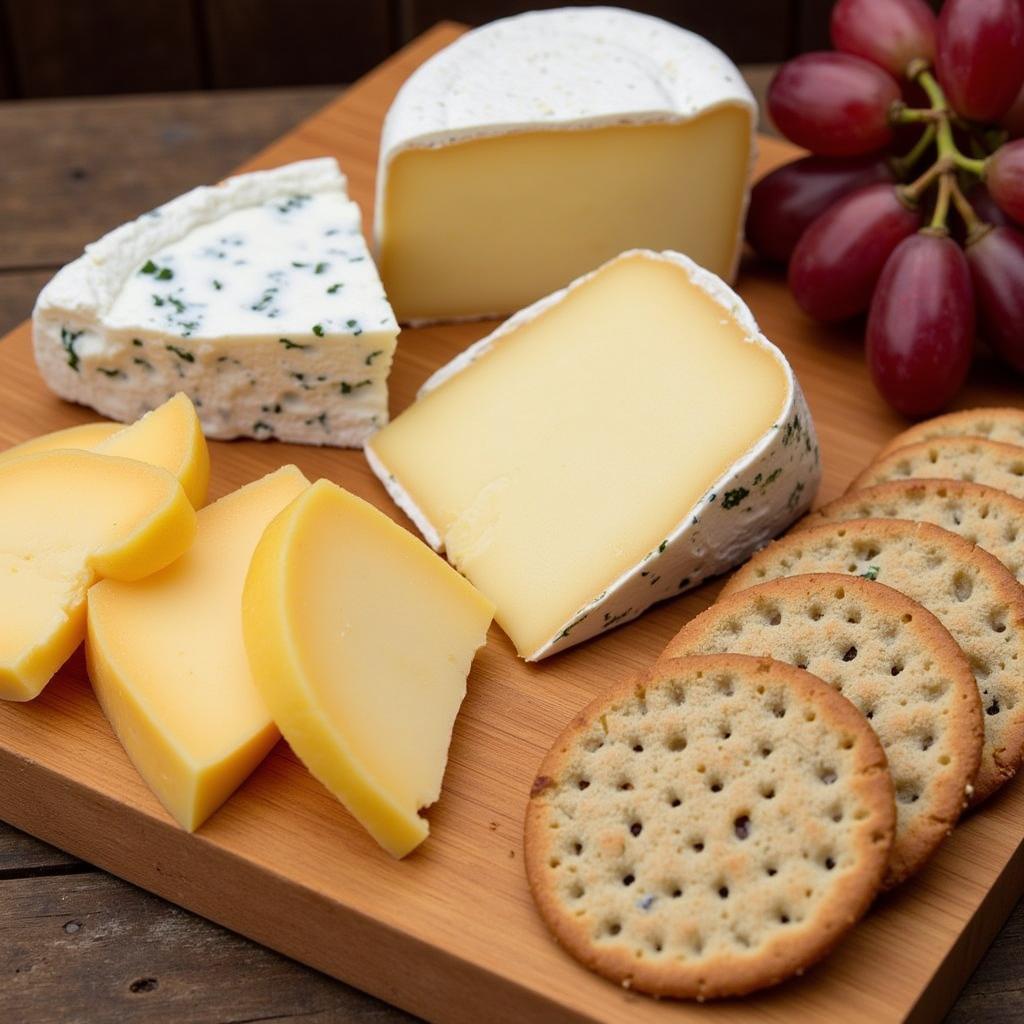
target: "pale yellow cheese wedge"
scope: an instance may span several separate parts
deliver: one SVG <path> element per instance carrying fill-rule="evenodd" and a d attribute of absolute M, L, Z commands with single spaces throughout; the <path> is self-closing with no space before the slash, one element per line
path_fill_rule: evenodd
<path fill-rule="evenodd" d="M 105 422 L 89 423 L 42 435 L 0 453 L 0 464 L 25 455 L 60 449 L 82 449 L 139 460 L 165 469 L 178 478 L 194 507 L 198 508 L 205 504 L 210 476 L 210 463 L 208 449 L 199 418 L 191 401 L 185 394 L 179 392 L 162 405 L 128 426 L 119 423 Z"/>
<path fill-rule="evenodd" d="M 475 653 L 485 642 L 494 607 L 438 556 L 372 506 L 322 479 L 307 490 L 273 521 L 257 547 L 246 582 L 242 606 L 245 639 L 253 675 L 279 728 L 299 758 L 392 856 L 403 857 L 427 837 L 429 824 L 418 812 L 438 799 L 454 721 L 466 691 L 466 681 Z"/>
<path fill-rule="evenodd" d="M 106 580 L 89 589 L 87 652 L 88 671 L 101 706 L 132 762 L 163 805 L 184 828 L 193 831 L 226 800 L 260 762 L 280 736 L 252 680 L 242 635 L 241 602 L 243 585 L 252 554 L 267 524 L 310 484 L 297 467 L 287 466 L 230 494 L 199 512 L 196 541 L 185 555 L 160 572 L 132 584 Z"/>
<path fill-rule="evenodd" d="M 207 444 L 195 408 L 186 394 L 179 392 L 162 405 L 96 445 L 94 450 L 101 453 L 135 459 L 162 467 L 177 477 L 194 507 L 201 508 L 206 501 L 210 475 L 210 462 Z"/>
<path fill-rule="evenodd" d="M 13 459 L 39 453 L 61 449 L 91 450 L 101 442 L 124 429 L 124 424 L 107 421 L 96 421 L 73 426 L 38 436 L 0 452 L 0 465 Z"/>
<path fill-rule="evenodd" d="M 153 573 L 179 557 L 190 546 L 196 529 L 196 515 L 178 481 L 165 470 L 136 461 L 83 451 L 57 450 L 13 460 L 0 466 L 0 699 L 27 700 L 36 696 L 84 638 L 87 589 L 100 577 L 133 581 Z"/>

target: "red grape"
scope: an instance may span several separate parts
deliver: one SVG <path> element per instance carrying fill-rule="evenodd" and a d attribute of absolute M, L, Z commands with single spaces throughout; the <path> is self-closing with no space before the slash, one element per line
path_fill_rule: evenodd
<path fill-rule="evenodd" d="M 995 121 L 1006 113 L 1024 82 L 1024 6 L 1020 0 L 946 0 L 938 17 L 936 67 L 939 81 L 954 109 L 963 116 L 977 121 Z"/>
<path fill-rule="evenodd" d="M 1024 372 L 1024 234 L 1014 228 L 1001 226 L 993 228 L 967 246 L 966 254 L 975 290 L 982 333 L 999 355 L 1016 370 Z"/>
<path fill-rule="evenodd" d="M 924 0 L 840 0 L 832 9 L 830 30 L 833 47 L 869 60 L 898 77 L 904 74 L 909 63 L 917 57 L 932 63 L 935 50 L 935 16 Z"/>
<path fill-rule="evenodd" d="M 1000 124 L 1008 131 L 1011 138 L 1017 138 L 1024 137 L 1024 86 L 1022 86 L 1011 106 L 1000 120 Z"/>
<path fill-rule="evenodd" d="M 832 158 L 808 156 L 782 166 L 760 179 L 752 190 L 746 222 L 746 238 L 762 257 L 783 263 L 788 261 L 801 235 L 807 226 L 838 199 L 868 184 L 893 180 L 892 172 L 887 162 L 879 156 Z"/>
<path fill-rule="evenodd" d="M 814 221 L 801 236 L 790 261 L 788 281 L 796 301 L 808 314 L 822 321 L 836 321 L 867 310 L 879 275 L 894 248 L 920 227 L 920 212 L 906 205 L 893 185 L 881 183 L 867 186 L 839 200 Z"/>
<path fill-rule="evenodd" d="M 1003 211 L 1016 221 L 1024 223 L 1024 138 L 1006 144 L 999 148 L 986 162 L 985 183 L 991 196 Z"/>
<path fill-rule="evenodd" d="M 893 135 L 888 116 L 891 108 L 900 98 L 900 91 L 895 79 L 870 62 L 849 54 L 823 51 L 800 55 L 783 65 L 773 79 L 768 91 L 767 104 L 774 123 L 787 138 L 817 154 L 829 156 L 850 156 L 864 154 L 883 148 L 891 142 Z"/>
<path fill-rule="evenodd" d="M 972 356 L 974 325 L 974 302 L 967 262 L 962 250 L 951 238 L 923 230 L 903 240 L 888 258 L 872 298 L 867 331 L 867 355 L 871 375 L 881 395 L 899 412 L 908 416 L 932 415 L 944 407 L 963 384 Z"/>

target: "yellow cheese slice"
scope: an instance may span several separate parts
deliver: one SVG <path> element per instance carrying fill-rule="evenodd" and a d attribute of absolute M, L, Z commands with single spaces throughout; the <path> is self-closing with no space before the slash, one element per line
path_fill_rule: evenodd
<path fill-rule="evenodd" d="M 618 253 L 635 246 L 683 251 L 709 270 L 729 279 L 734 271 L 750 156 L 750 113 L 745 107 L 726 105 L 688 122 L 525 132 L 402 151 L 391 160 L 384 198 L 379 264 L 388 297 L 401 323 L 508 314 L 551 292 Z"/>
<path fill-rule="evenodd" d="M 184 828 L 193 831 L 228 798 L 273 746 L 279 735 L 252 681 L 242 634 L 240 597 L 252 554 L 267 524 L 309 484 L 296 467 L 287 466 L 230 494 L 199 512 L 196 539 L 189 551 L 166 569 L 135 583 L 101 582 L 89 589 L 87 655 L 90 679 L 103 710 L 136 768 L 164 806 Z"/>
<path fill-rule="evenodd" d="M 119 423 L 105 422 L 89 423 L 42 435 L 0 453 L 0 464 L 25 455 L 60 449 L 92 450 L 104 454 L 136 459 L 165 469 L 178 478 L 194 507 L 198 508 L 205 504 L 210 474 L 209 453 L 199 418 L 191 401 L 185 394 L 179 392 L 162 405 L 128 426 Z"/>
<path fill-rule="evenodd" d="M 429 824 L 418 812 L 438 799 L 454 720 L 466 691 L 466 681 L 475 652 L 484 644 L 493 609 L 490 603 L 428 548 L 372 506 L 322 479 L 299 496 L 268 528 L 254 555 L 243 596 L 243 625 L 253 675 L 279 728 L 297 755 L 391 855 L 402 858 L 427 837 Z"/>
<path fill-rule="evenodd" d="M 0 452 L 0 464 L 23 456 L 61 449 L 91 450 L 98 444 L 124 429 L 124 424 L 107 421 L 97 421 L 78 425 L 38 436 Z"/>
<path fill-rule="evenodd" d="M 800 390 L 783 355 L 762 336 L 745 305 L 726 285 L 679 254 L 633 250 L 514 317 L 430 378 L 415 403 L 369 440 L 365 453 L 385 486 L 437 550 L 444 549 L 453 565 L 497 605 L 496 617 L 523 657 L 534 661 L 635 617 L 656 600 L 671 597 L 739 562 L 800 514 L 816 488 L 819 472 L 813 431 Z"/>
<path fill-rule="evenodd" d="M 208 448 L 196 410 L 186 394 L 179 392 L 162 405 L 96 445 L 94 450 L 100 453 L 136 459 L 165 469 L 177 477 L 194 507 L 199 508 L 206 503 L 210 474 L 210 464 Z"/>
<path fill-rule="evenodd" d="M 80 451 L 60 450 L 23 457 L 0 467 L 0 699 L 29 700 L 38 694 L 85 636 L 86 590 L 100 577 L 135 580 L 163 568 L 187 550 L 195 534 L 195 514 L 178 481 L 166 471 L 137 461 Z"/>

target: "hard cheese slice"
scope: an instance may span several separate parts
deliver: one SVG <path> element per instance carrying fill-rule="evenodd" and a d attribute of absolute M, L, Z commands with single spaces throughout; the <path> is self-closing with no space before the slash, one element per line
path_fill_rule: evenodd
<path fill-rule="evenodd" d="M 91 450 L 98 444 L 125 428 L 118 422 L 99 421 L 86 423 L 40 435 L 0 452 L 0 464 L 28 455 L 63 449 Z"/>
<path fill-rule="evenodd" d="M 200 508 L 206 501 L 210 475 L 210 462 L 208 448 L 196 410 L 189 398 L 180 392 L 134 423 L 96 445 L 94 450 L 100 453 L 137 459 L 166 469 L 178 478 L 194 507 Z"/>
<path fill-rule="evenodd" d="M 191 544 L 195 531 L 195 514 L 179 483 L 166 471 L 140 462 L 81 451 L 60 450 L 29 456 L 0 465 L 0 698 L 25 701 L 36 696 L 84 638 L 87 589 L 100 577 L 133 581 L 156 571 L 178 558 Z"/>
<path fill-rule="evenodd" d="M 403 857 L 427 837 L 428 823 L 418 812 L 438 800 L 454 721 L 466 691 L 466 681 L 475 652 L 484 644 L 494 607 L 420 542 L 368 504 L 322 479 L 302 494 L 269 526 L 255 553 L 244 591 L 243 621 L 252 672 L 275 721 L 297 755 L 391 855 Z"/>
<path fill-rule="evenodd" d="M 420 67 L 400 90 L 384 124 L 378 173 L 377 234 L 382 276 L 399 320 L 415 322 L 508 314 L 631 247 L 680 250 L 720 276 L 731 278 L 739 256 L 756 109 L 749 91 L 729 59 L 704 39 L 655 17 L 605 7 L 536 12 L 497 21 L 468 33 Z"/>
<path fill-rule="evenodd" d="M 252 554 L 267 524 L 309 484 L 295 466 L 286 466 L 200 510 L 195 544 L 182 558 L 158 573 L 136 583 L 101 582 L 89 590 L 87 653 L 89 674 L 99 701 L 128 755 L 159 800 L 183 827 L 193 831 L 229 797 L 277 741 L 278 733 L 252 680 L 242 635 L 241 594 Z"/>
<path fill-rule="evenodd" d="M 496 617 L 522 656 L 534 661 L 635 617 L 653 602 L 679 593 L 739 562 L 800 515 L 812 499 L 819 477 L 817 444 L 802 393 L 783 355 L 761 335 L 748 309 L 722 282 L 679 254 L 633 251 L 522 312 L 429 379 L 418 401 L 371 441 L 366 456 L 386 487 L 431 543 L 497 605 Z"/>
<path fill-rule="evenodd" d="M 219 186 L 198 188 L 104 236 L 53 278 L 40 294 L 33 317 L 36 361 L 48 386 L 63 398 L 89 405 L 117 420 L 132 421 L 180 389 L 194 401 L 206 436 L 272 438 L 305 443 L 356 446 L 387 419 L 387 382 L 398 329 L 362 235 L 359 208 L 348 198 L 345 179 L 334 160 L 322 158 L 230 178 Z"/>

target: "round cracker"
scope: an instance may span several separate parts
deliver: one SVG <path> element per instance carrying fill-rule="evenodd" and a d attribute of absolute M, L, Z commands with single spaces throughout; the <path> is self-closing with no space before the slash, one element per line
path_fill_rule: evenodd
<path fill-rule="evenodd" d="M 780 982 L 823 957 L 865 912 L 878 888 L 891 850 L 894 816 L 892 785 L 878 738 L 852 704 L 813 675 L 779 662 L 733 655 L 667 660 L 594 701 L 560 734 L 539 768 L 526 815 L 525 860 L 531 891 L 543 918 L 559 942 L 587 967 L 623 985 L 660 996 L 706 998 L 739 995 Z"/>
<path fill-rule="evenodd" d="M 869 518 L 884 518 L 928 522 L 954 533 L 992 554 L 1021 582 L 1024 578 L 1024 501 L 997 489 L 979 484 L 943 479 L 912 479 L 890 481 L 843 495 L 800 520 L 793 529 L 800 530 L 830 522 Z"/>
<path fill-rule="evenodd" d="M 965 806 L 980 763 L 983 729 L 977 686 L 965 656 L 942 624 L 919 604 L 894 589 L 860 578 L 828 573 L 781 578 L 731 594 L 692 619 L 668 645 L 664 657 L 726 653 L 769 656 L 807 670 L 836 688 L 869 719 L 886 753 L 896 796 L 895 839 L 883 886 L 890 889 L 918 870 L 951 831 Z"/>
<path fill-rule="evenodd" d="M 969 660 L 980 692 L 985 734 L 982 758 L 971 801 L 973 805 L 987 798 L 1018 771 L 1024 751 L 1024 592 L 1012 574 L 991 554 L 948 531 L 927 523 L 866 519 L 827 524 L 795 532 L 763 548 L 727 582 L 723 595 L 778 577 L 815 572 L 841 572 L 873 578 L 907 595 L 933 613 L 952 635 Z"/>
<path fill-rule="evenodd" d="M 947 437 L 973 437 L 997 442 L 1024 446 L 1024 410 L 1006 407 L 993 407 L 958 411 L 929 419 L 916 424 L 892 438 L 881 450 L 876 458 L 900 447 Z"/>
<path fill-rule="evenodd" d="M 871 464 L 850 484 L 848 491 L 858 490 L 892 480 L 905 479 L 933 479 L 938 478 L 977 483 L 1005 491 L 1015 497 L 1024 499 L 1024 447 L 967 437 L 951 437 L 905 446 L 891 451 Z"/>

